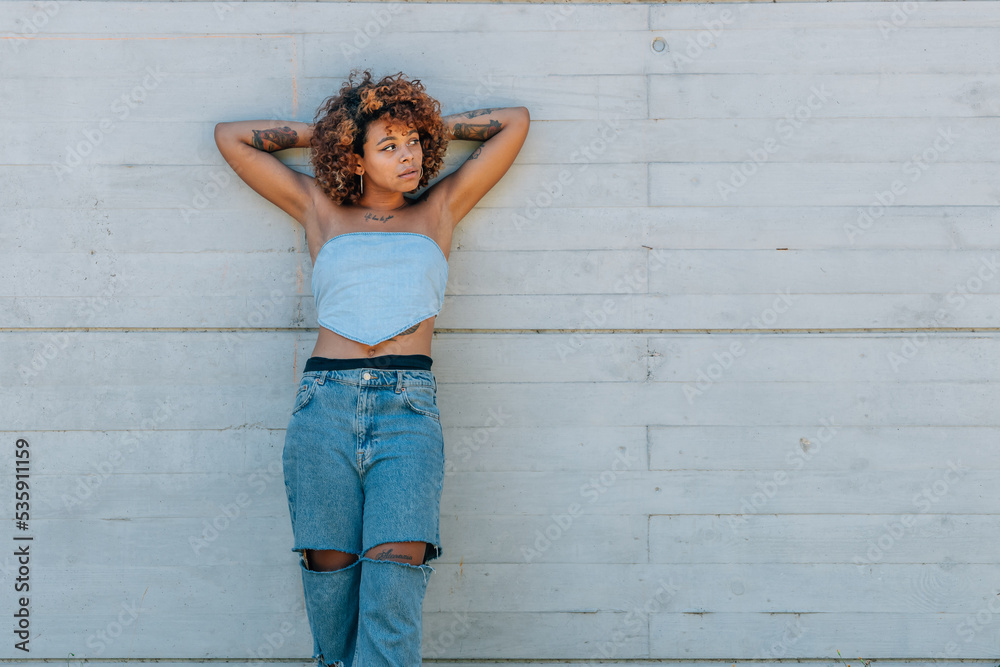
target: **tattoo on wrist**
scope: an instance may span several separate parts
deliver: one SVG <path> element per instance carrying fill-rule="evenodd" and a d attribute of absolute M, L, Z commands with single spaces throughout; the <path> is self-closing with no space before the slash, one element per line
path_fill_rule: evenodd
<path fill-rule="evenodd" d="M 280 128 L 275 128 L 260 130 L 252 130 L 252 144 L 256 149 L 272 152 L 294 146 L 298 140 L 298 135 L 292 128 L 285 126 Z"/>
<path fill-rule="evenodd" d="M 485 141 L 499 132 L 502 128 L 501 123 L 495 119 L 486 124 L 456 123 L 452 132 L 455 138 L 468 140 Z"/>

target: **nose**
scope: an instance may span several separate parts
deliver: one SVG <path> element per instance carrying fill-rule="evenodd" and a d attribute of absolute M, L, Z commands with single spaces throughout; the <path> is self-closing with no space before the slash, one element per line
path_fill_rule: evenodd
<path fill-rule="evenodd" d="M 417 145 L 412 147 L 407 144 L 403 146 L 404 150 L 401 154 L 401 158 L 411 158 L 415 156 L 420 147 L 419 142 Z"/>

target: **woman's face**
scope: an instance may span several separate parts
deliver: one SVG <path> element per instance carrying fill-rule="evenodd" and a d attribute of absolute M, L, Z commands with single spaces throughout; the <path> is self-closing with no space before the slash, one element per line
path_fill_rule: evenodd
<path fill-rule="evenodd" d="M 365 191 L 371 186 L 379 186 L 387 190 L 406 192 L 414 190 L 418 185 L 422 160 L 422 150 L 419 133 L 415 128 L 398 123 L 392 125 L 388 120 L 380 119 L 369 124 L 365 146 L 365 157 L 357 156 L 359 163 L 363 169 Z"/>

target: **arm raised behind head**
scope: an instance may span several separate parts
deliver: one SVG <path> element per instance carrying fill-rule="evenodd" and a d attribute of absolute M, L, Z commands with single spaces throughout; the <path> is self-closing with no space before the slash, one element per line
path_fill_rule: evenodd
<path fill-rule="evenodd" d="M 449 139 L 470 140 L 483 142 L 459 168 L 433 185 L 429 199 L 436 199 L 441 211 L 442 221 L 454 227 L 506 173 L 518 154 L 526 138 L 530 123 L 528 108 L 522 107 L 486 108 L 449 115 L 442 118 L 449 132 Z"/>
<path fill-rule="evenodd" d="M 314 125 L 292 121 L 252 121 L 221 122 L 216 125 L 214 135 L 218 149 L 235 173 L 256 192 L 283 210 L 304 226 L 306 218 L 313 206 L 311 187 L 314 177 L 289 168 L 271 153 L 288 148 L 309 147 Z"/>

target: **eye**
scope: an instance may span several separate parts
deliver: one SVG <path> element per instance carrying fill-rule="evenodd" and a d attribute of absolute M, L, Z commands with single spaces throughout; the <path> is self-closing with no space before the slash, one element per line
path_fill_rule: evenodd
<path fill-rule="evenodd" d="M 385 148 L 381 149 L 384 151 L 388 150 L 390 148 L 395 148 L 395 144 L 388 144 Z M 411 145 L 415 143 L 419 144 L 419 138 L 416 138 L 409 141 Z"/>

